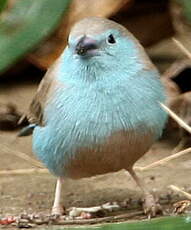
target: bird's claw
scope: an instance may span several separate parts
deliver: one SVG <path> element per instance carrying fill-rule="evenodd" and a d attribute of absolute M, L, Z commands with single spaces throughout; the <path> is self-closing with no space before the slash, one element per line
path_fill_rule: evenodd
<path fill-rule="evenodd" d="M 157 213 L 162 213 L 162 208 L 158 202 L 157 202 L 152 194 L 146 194 L 145 197 L 144 201 L 143 206 L 144 213 L 148 216 L 148 220 L 149 219 L 156 216 Z"/>
<path fill-rule="evenodd" d="M 64 208 L 61 206 L 54 206 L 56 207 L 52 207 L 51 215 L 56 216 L 60 216 L 64 214 Z"/>

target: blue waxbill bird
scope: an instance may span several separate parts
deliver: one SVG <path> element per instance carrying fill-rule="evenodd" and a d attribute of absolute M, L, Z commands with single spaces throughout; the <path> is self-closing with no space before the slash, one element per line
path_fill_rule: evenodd
<path fill-rule="evenodd" d="M 160 137 L 167 118 L 166 113 L 161 109 L 159 102 L 165 102 L 164 90 L 159 78 L 159 73 L 151 62 L 141 45 L 127 29 L 113 21 L 97 17 L 90 17 L 82 20 L 75 24 L 70 33 L 67 46 L 62 54 L 52 67 L 47 71 L 31 104 L 28 117 L 31 124 L 28 129 L 33 129 L 33 151 L 49 170 L 58 177 L 52 214 L 62 214 L 62 208 L 60 202 L 62 181 L 66 178 L 78 179 L 117 171 L 123 169 L 127 170 L 144 193 L 144 206 L 145 212 L 155 216 L 157 205 L 155 200 L 134 172 L 133 167 L 134 163 L 147 152 L 154 142 Z"/>

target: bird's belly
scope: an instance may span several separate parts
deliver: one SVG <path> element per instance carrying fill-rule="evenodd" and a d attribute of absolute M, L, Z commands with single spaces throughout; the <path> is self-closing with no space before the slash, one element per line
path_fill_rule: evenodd
<path fill-rule="evenodd" d="M 53 135 L 49 140 L 47 130 L 42 130 L 45 128 L 37 128 L 33 134 L 33 151 L 37 154 L 38 158 L 42 161 L 51 172 L 58 176 L 67 177 L 75 179 L 113 172 L 123 169 L 131 168 L 136 161 L 148 151 L 154 141 L 153 135 L 148 129 L 148 132 L 142 132 L 137 130 L 129 131 L 119 131 L 114 133 L 108 137 L 100 144 L 96 144 L 82 145 L 78 146 L 75 150 L 71 148 L 75 145 L 73 143 L 69 149 L 67 144 L 61 145 L 58 141 Z"/>
<path fill-rule="evenodd" d="M 122 169 L 126 169 L 131 168 L 136 161 L 148 151 L 153 142 L 153 135 L 144 135 L 132 132 L 131 133 L 122 131 L 114 134 L 106 140 L 105 144 L 95 146 L 91 148 L 82 148 L 78 149 L 74 157 L 71 157 L 68 161 L 67 165 L 64 166 L 63 169 L 65 176 L 75 179 L 109 173 L 118 171 Z"/>
<path fill-rule="evenodd" d="M 112 95 L 103 94 L 103 93 L 98 94 L 98 91 L 89 89 L 77 91 L 72 88 L 68 88 L 54 93 L 44 113 L 46 126 L 42 127 L 36 127 L 33 133 L 33 150 L 41 161 L 46 165 L 48 169 L 56 175 L 65 177 L 78 178 L 93 176 L 130 168 L 142 156 L 148 151 L 152 144 L 160 135 L 166 119 L 166 115 L 153 98 L 148 104 L 143 101 L 143 94 L 141 101 L 138 96 L 133 98 L 132 103 L 128 94 L 129 90 L 113 91 Z"/>

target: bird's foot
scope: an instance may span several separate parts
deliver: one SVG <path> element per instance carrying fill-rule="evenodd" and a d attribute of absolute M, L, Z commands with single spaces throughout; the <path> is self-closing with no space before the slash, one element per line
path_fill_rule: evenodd
<path fill-rule="evenodd" d="M 54 206 L 56 207 L 52 207 L 51 215 L 55 216 L 59 216 L 63 215 L 65 211 L 63 207 L 61 206 Z"/>
<path fill-rule="evenodd" d="M 157 202 L 152 194 L 148 193 L 145 196 L 143 206 L 144 213 L 148 216 L 148 220 L 149 219 L 156 216 L 157 213 L 162 213 L 162 208 L 158 202 Z"/>

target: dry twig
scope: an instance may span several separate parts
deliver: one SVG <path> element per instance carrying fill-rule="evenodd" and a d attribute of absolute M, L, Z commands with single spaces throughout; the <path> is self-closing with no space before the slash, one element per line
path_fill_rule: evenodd
<path fill-rule="evenodd" d="M 33 224 L 40 225 L 45 224 L 64 225 L 73 225 L 92 224 L 96 224 L 106 222 L 113 222 L 121 220 L 126 220 L 134 217 L 137 216 L 143 215 L 143 211 L 135 211 L 137 212 L 123 214 L 115 216 L 109 216 L 100 218 L 84 219 L 79 220 L 77 219 L 70 219 L 68 220 L 66 216 L 62 216 L 58 218 L 54 218 L 51 216 L 45 216 L 33 217 L 25 215 L 25 217 L 18 218 L 17 222 L 18 226 L 22 225 L 23 222 L 27 227 L 27 224 Z"/>
<path fill-rule="evenodd" d="M 177 192 L 183 195 L 188 199 L 191 200 L 191 194 L 188 193 L 184 191 L 178 187 L 174 185 L 170 185 L 169 188 L 176 192 Z"/>
<path fill-rule="evenodd" d="M 0 176 L 16 175 L 30 174 L 39 173 L 47 173 L 49 172 L 48 169 L 42 168 L 44 169 L 40 168 L 33 168 L 29 169 L 24 169 L 8 170 L 0 170 Z"/>
<path fill-rule="evenodd" d="M 191 148 L 189 148 L 174 154 L 168 157 L 164 158 L 149 165 L 142 167 L 138 166 L 134 167 L 135 170 L 144 171 L 151 169 L 158 166 L 162 166 L 169 162 L 170 161 L 177 158 L 182 156 L 191 152 Z M 7 170 L 0 170 L 0 176 L 7 175 L 20 175 L 24 174 L 41 173 L 48 173 L 48 170 L 44 168 L 34 168 L 30 169 L 25 169 Z"/>
<path fill-rule="evenodd" d="M 180 41 L 174 38 L 172 38 L 172 39 L 178 48 L 190 59 L 191 59 L 191 54 Z"/>
<path fill-rule="evenodd" d="M 12 150 L 7 146 L 4 144 L 0 144 L 1 151 L 3 151 L 7 153 L 12 154 L 18 157 L 23 159 L 34 166 L 38 167 L 39 168 L 44 168 L 44 166 L 38 161 L 30 157 L 26 154 L 22 152 L 14 150 Z"/>
<path fill-rule="evenodd" d="M 182 120 L 179 116 L 175 114 L 172 110 L 162 103 L 160 103 L 161 107 L 175 120 L 178 124 L 188 132 L 191 133 L 191 127 Z"/>
<path fill-rule="evenodd" d="M 180 157 L 186 154 L 191 153 L 191 148 L 188 148 L 184 150 L 179 152 L 167 157 L 155 162 L 148 165 L 144 167 L 140 167 L 138 166 L 133 168 L 136 170 L 143 171 L 154 168 L 154 167 L 166 165 L 165 164 L 172 160 Z"/>

